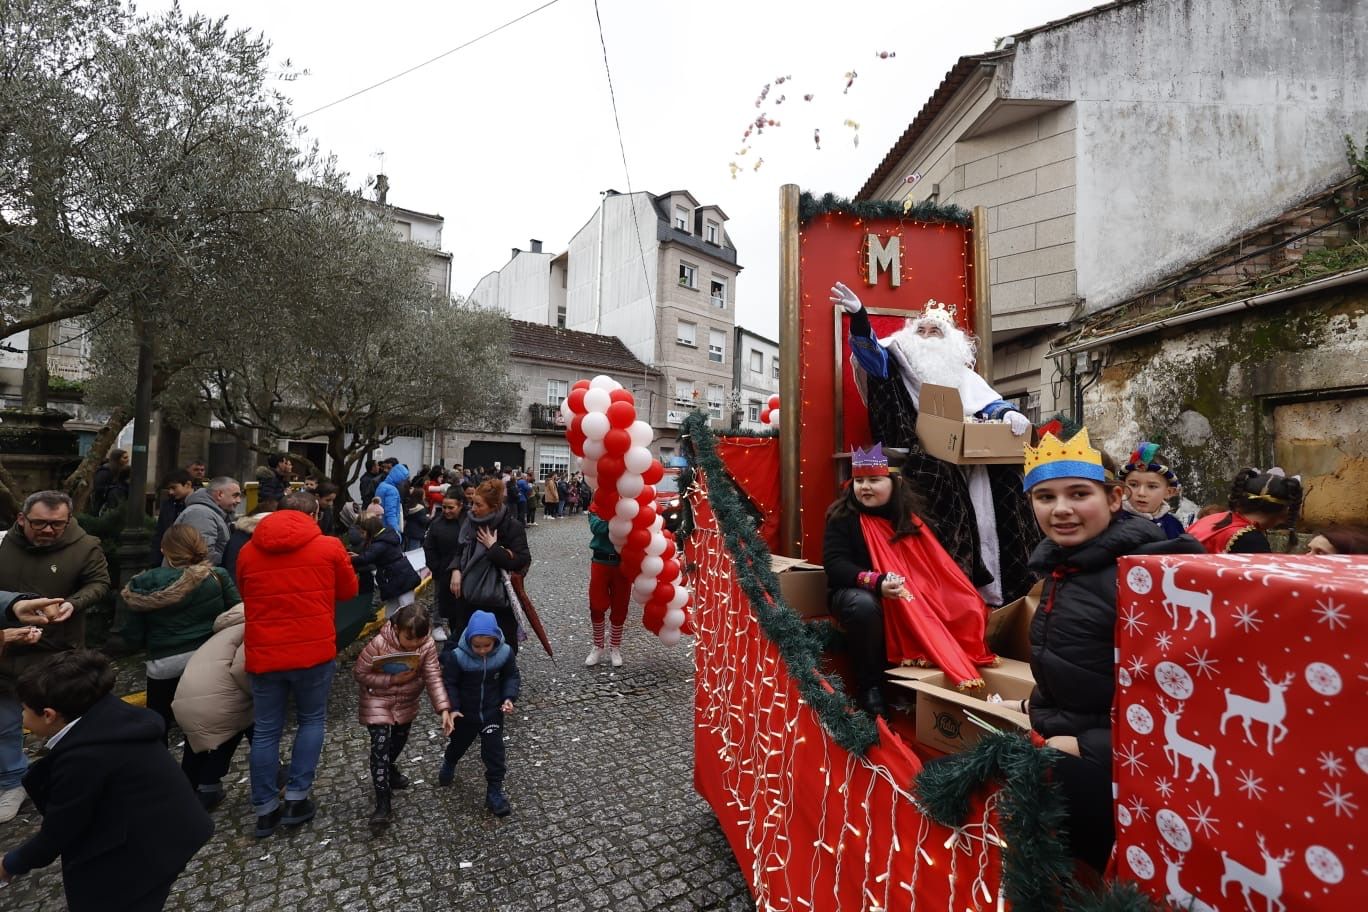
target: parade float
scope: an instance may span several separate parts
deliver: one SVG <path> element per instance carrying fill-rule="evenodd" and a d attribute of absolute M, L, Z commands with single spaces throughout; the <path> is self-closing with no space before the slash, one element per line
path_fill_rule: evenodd
<path fill-rule="evenodd" d="M 840 631 L 826 616 L 822 548 L 824 511 L 849 473 L 849 453 L 873 442 L 846 341 L 849 316 L 831 305 L 827 291 L 838 280 L 857 288 L 877 333 L 893 329 L 929 299 L 952 303 L 962 328 L 982 338 L 978 370 L 990 374 L 984 210 L 817 199 L 786 186 L 781 205 L 781 396 L 766 404 L 772 429 L 758 434 L 716 429 L 697 411 L 680 428 L 692 461 L 681 480 L 689 515 L 679 543 L 661 527 L 640 487 L 659 473 L 635 447 L 650 440 L 621 406 L 615 419 L 589 415 L 627 397 L 607 377 L 585 382 L 564 409 L 572 445 L 600 476 L 598 508 L 616 517 L 615 539 L 639 552 L 628 559 L 647 626 L 672 643 L 680 631 L 696 635 L 695 787 L 711 806 L 763 911 L 1053 909 L 1317 910 L 1358 908 L 1368 889 L 1355 821 L 1368 780 L 1368 737 L 1362 736 L 1368 676 L 1362 619 L 1368 614 L 1368 567 L 1359 559 L 1268 555 L 1125 558 L 1120 568 L 1113 772 L 1117 842 L 1105 881 L 1080 875 L 1057 833 L 1066 812 L 1049 776 L 1052 751 L 1032 747 L 1025 716 L 988 701 L 990 693 L 1018 698 L 1031 690 L 1024 640 L 1035 605 L 1030 595 L 998 610 L 989 621 L 991 643 L 1006 660 L 977 692 L 938 686 L 935 669 L 894 670 L 912 704 L 887 723 L 858 710 L 848 695 Z M 946 752 L 961 754 L 961 763 L 923 765 Z"/>

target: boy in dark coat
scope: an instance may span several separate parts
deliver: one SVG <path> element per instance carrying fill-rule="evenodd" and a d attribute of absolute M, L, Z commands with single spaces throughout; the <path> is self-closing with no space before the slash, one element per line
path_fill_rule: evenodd
<path fill-rule="evenodd" d="M 47 738 L 48 753 L 25 775 L 24 786 L 44 816 L 40 831 L 22 845 L 4 854 L 0 882 L 61 859 L 67 904 L 71 912 L 148 912 L 162 909 L 176 878 L 213 833 L 213 823 L 163 744 L 164 722 L 153 712 L 128 705 L 111 694 L 115 675 L 106 658 L 98 652 L 76 649 L 24 674 L 17 685 L 27 728 Z"/>
<path fill-rule="evenodd" d="M 1201 553 L 1201 546 L 1188 534 L 1170 540 L 1162 528 L 1149 520 L 1122 510 L 1123 489 L 1083 429 L 1065 444 L 1047 433 L 1039 448 L 1027 447 L 1024 486 L 1045 539 L 1034 549 L 1029 567 L 1045 578 L 1040 604 L 1030 628 L 1032 673 L 1037 684 L 1027 704 L 1034 738 L 1061 752 L 1051 771 L 1069 806 L 1068 833 L 1073 855 L 1100 870 L 1105 867 L 1113 842 L 1111 709 L 1114 695 L 1117 559 L 1124 555 Z"/>
<path fill-rule="evenodd" d="M 442 787 L 453 783 L 456 764 L 478 736 L 481 743 L 481 759 L 486 769 L 487 789 L 486 807 L 497 816 L 507 816 L 512 809 L 503 791 L 506 763 L 503 739 L 503 716 L 512 713 L 520 690 L 520 676 L 512 649 L 506 644 L 494 614 L 475 610 L 455 649 L 447 650 L 441 657 L 443 675 L 456 724 L 447 747 L 438 780 Z"/>

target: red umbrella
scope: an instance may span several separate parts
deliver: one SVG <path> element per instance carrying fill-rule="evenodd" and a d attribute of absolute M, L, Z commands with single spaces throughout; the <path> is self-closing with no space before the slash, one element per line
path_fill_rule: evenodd
<path fill-rule="evenodd" d="M 548 656 L 555 657 L 548 636 L 536 609 L 525 589 L 523 573 L 510 573 L 509 577 L 513 588 L 522 607 L 529 623 Z"/>

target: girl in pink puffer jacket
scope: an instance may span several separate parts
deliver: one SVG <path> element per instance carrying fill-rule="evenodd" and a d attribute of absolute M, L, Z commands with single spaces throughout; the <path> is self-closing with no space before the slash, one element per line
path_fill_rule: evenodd
<path fill-rule="evenodd" d="M 431 619 L 426 609 L 413 604 L 400 609 L 361 652 L 354 666 L 354 676 L 360 685 L 359 720 L 368 728 L 371 739 L 371 773 L 376 795 L 376 807 L 370 819 L 372 832 L 384 831 L 390 820 L 392 790 L 408 788 L 408 779 L 396 768 L 396 762 L 406 743 L 412 724 L 418 713 L 420 692 L 426 687 L 433 709 L 440 714 L 444 734 L 449 736 L 453 729 L 453 719 L 438 660 L 437 647 L 431 636 Z"/>

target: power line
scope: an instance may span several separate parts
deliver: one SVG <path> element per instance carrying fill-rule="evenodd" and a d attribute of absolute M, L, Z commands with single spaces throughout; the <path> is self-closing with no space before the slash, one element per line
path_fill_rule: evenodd
<path fill-rule="evenodd" d="M 511 26 L 559 2 L 559 0 L 549 0 L 544 4 L 442 53 L 402 71 L 343 97 L 298 115 L 293 119 L 296 121 L 355 98 L 372 90 L 396 80 L 466 48 Z"/>
<path fill-rule="evenodd" d="M 598 2 L 594 0 L 594 8 L 601 45 L 610 98 L 629 197 L 634 194 L 616 99 Z M 637 217 L 637 210 L 634 199 L 631 204 L 632 219 L 648 297 L 654 312 L 654 296 L 641 237 L 641 231 Z"/>
<path fill-rule="evenodd" d="M 85 330 L 64 340 L 44 346 L 22 349 L 0 342 L 0 350 L 12 353 L 25 353 L 48 350 L 60 347 L 90 334 L 115 318 L 119 313 L 113 313 Z"/>

